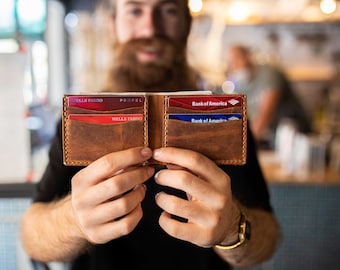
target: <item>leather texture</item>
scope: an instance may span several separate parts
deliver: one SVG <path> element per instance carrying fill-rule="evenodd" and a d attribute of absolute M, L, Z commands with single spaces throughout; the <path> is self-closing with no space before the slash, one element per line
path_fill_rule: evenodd
<path fill-rule="evenodd" d="M 178 97 L 164 93 L 143 93 L 143 105 L 138 107 L 119 109 L 99 110 L 73 107 L 69 105 L 68 98 L 75 95 L 65 95 L 63 106 L 63 146 L 64 164 L 68 166 L 85 166 L 97 159 L 109 153 L 139 146 L 148 146 L 154 149 L 161 147 L 178 147 L 193 150 L 203 154 L 217 163 L 223 165 L 243 165 L 246 161 L 247 120 L 246 115 L 246 95 L 236 95 L 242 101 L 240 106 L 234 106 L 229 108 L 202 110 L 196 108 L 188 109 L 170 105 L 169 99 Z M 172 119 L 168 116 L 174 114 L 201 114 L 205 115 L 226 114 L 234 114 L 241 115 L 240 119 L 222 122 L 197 123 Z M 74 120 L 69 115 L 112 115 L 115 114 L 123 115 L 134 114 L 142 114 L 144 119 L 140 120 L 107 123 L 96 123 Z M 116 94 L 97 94 L 102 98 L 111 97 Z M 233 95 L 211 95 L 215 97 L 233 97 Z M 150 160 L 148 164 L 157 164 L 155 160 Z M 211 96 L 201 95 L 201 100 Z"/>

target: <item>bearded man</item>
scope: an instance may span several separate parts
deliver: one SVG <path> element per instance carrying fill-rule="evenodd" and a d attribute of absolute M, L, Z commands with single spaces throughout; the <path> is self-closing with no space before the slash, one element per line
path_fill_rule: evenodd
<path fill-rule="evenodd" d="M 229 269 L 230 264 L 240 266 L 250 266 L 270 258 L 276 248 L 279 232 L 279 227 L 271 209 L 268 191 L 258 163 L 253 140 L 249 133 L 247 165 L 241 166 L 218 166 L 208 158 L 194 151 L 170 147 L 158 149 L 138 147 L 105 155 L 84 168 L 64 166 L 62 159 L 61 130 L 60 125 L 51 147 L 49 163 L 37 189 L 33 204 L 24 215 L 22 223 L 22 238 L 24 247 L 30 257 L 38 261 L 69 261 L 72 269 L 186 269 Z M 185 50 L 191 19 L 186 0 L 111 0 L 114 9 L 111 28 L 115 41 L 115 56 L 106 91 L 168 91 L 196 89 L 195 76 L 186 63 Z M 140 165 L 151 158 L 169 166 L 156 172 L 154 167 Z M 184 217 L 184 221 L 173 216 Z"/>
<path fill-rule="evenodd" d="M 125 13 L 116 15 L 116 10 L 120 8 L 111 1 L 113 13 L 113 17 L 118 19 L 110 21 L 110 29 L 112 34 L 114 59 L 112 62 L 112 67 L 109 71 L 108 76 L 108 84 L 105 91 L 152 91 L 184 89 L 192 90 L 196 88 L 196 75 L 193 70 L 188 67 L 186 56 L 186 45 L 191 22 L 191 17 L 186 6 L 185 14 L 186 20 L 182 22 L 180 28 L 176 29 L 171 25 L 155 22 L 163 19 L 154 18 L 155 23 L 146 22 L 146 26 L 137 24 L 137 30 L 133 29 L 128 29 L 120 22 L 128 19 Z M 169 4 L 169 10 L 163 10 L 169 13 L 173 12 Z"/>

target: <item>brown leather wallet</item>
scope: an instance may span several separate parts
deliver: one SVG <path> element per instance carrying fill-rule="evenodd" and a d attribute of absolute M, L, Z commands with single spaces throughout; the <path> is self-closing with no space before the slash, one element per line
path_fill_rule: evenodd
<path fill-rule="evenodd" d="M 63 150 L 64 164 L 71 166 L 85 166 L 97 159 L 109 153 L 139 146 L 147 146 L 153 149 L 164 147 L 175 147 L 193 150 L 203 154 L 218 164 L 243 165 L 246 161 L 246 142 L 247 138 L 246 95 L 226 95 L 198 94 L 193 91 L 191 95 L 187 92 L 161 93 L 111 93 L 76 95 L 65 95 L 63 101 Z M 149 160 L 150 164 L 158 164 L 153 160 Z"/>

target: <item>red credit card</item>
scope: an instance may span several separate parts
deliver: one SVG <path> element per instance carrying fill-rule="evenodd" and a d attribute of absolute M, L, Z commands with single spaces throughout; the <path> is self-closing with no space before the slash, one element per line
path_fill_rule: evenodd
<path fill-rule="evenodd" d="M 75 107 L 85 109 L 100 111 L 106 111 L 122 109 L 130 108 L 135 107 L 144 107 L 144 102 L 145 96 L 108 96 L 80 95 L 75 96 L 68 96 L 68 105 L 71 107 Z"/>
<path fill-rule="evenodd" d="M 144 120 L 144 118 L 143 114 L 72 114 L 70 115 L 69 116 L 69 120 L 74 120 L 88 123 L 97 124 L 112 124 L 125 122 L 132 121 L 140 121 Z"/>
<path fill-rule="evenodd" d="M 243 101 L 241 96 L 201 96 L 197 97 L 191 96 L 189 97 L 169 97 L 169 107 L 176 107 L 185 109 L 196 110 L 200 110 L 200 111 L 204 110 L 208 111 L 234 107 L 238 107 L 242 106 Z"/>

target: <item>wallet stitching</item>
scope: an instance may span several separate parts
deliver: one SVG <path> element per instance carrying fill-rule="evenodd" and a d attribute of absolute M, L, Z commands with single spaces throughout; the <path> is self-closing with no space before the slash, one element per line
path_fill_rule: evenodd
<path fill-rule="evenodd" d="M 167 147 L 168 137 L 168 119 L 167 115 L 169 107 L 168 96 L 165 96 L 163 100 L 163 110 L 164 126 L 164 139 L 163 141 L 164 147 Z"/>
<path fill-rule="evenodd" d="M 237 159 L 231 160 L 229 161 L 234 164 L 239 164 L 239 163 L 243 164 L 245 163 L 246 151 L 246 105 L 244 95 L 240 95 L 242 96 L 242 154 L 241 159 Z"/>
<path fill-rule="evenodd" d="M 69 129 L 67 124 L 68 120 L 68 115 L 69 115 L 67 103 L 68 101 L 68 97 L 67 97 L 65 98 L 64 99 L 63 119 L 64 120 L 63 123 L 62 129 L 63 127 L 64 133 L 63 131 L 64 136 L 63 140 L 64 144 L 65 147 L 63 148 L 65 149 L 64 154 L 64 161 L 65 165 L 72 165 L 85 166 L 89 164 L 89 162 L 85 160 L 69 160 L 69 139 L 68 141 L 69 135 Z"/>
<path fill-rule="evenodd" d="M 72 162 L 69 163 L 68 160 L 68 153 L 69 149 L 68 144 L 68 138 L 69 138 L 68 134 L 67 123 L 68 107 L 66 103 L 67 103 L 68 98 L 64 98 L 64 102 L 63 119 L 63 125 L 64 133 L 63 131 L 64 136 L 63 141 L 65 146 L 64 149 L 65 149 L 64 154 L 64 160 L 66 164 L 72 164 Z"/>
<path fill-rule="evenodd" d="M 245 164 L 246 160 L 246 126 L 247 128 L 246 121 L 246 102 L 245 97 L 244 95 L 240 95 L 242 96 L 242 152 L 241 159 L 232 159 L 228 160 L 228 159 L 223 160 L 219 160 L 216 162 L 223 163 L 236 164 Z"/>
<path fill-rule="evenodd" d="M 144 129 L 144 144 L 145 146 L 149 146 L 148 139 L 148 120 L 149 122 L 148 115 L 148 111 L 149 109 L 148 104 L 148 100 L 146 96 L 144 96 L 144 125 L 143 123 Z"/>
<path fill-rule="evenodd" d="M 247 143 L 246 145 L 247 137 L 247 118 L 246 103 L 246 98 L 243 94 L 242 98 L 243 104 L 243 137 L 242 154 L 242 158 L 241 162 L 246 163 L 246 153 Z"/>

